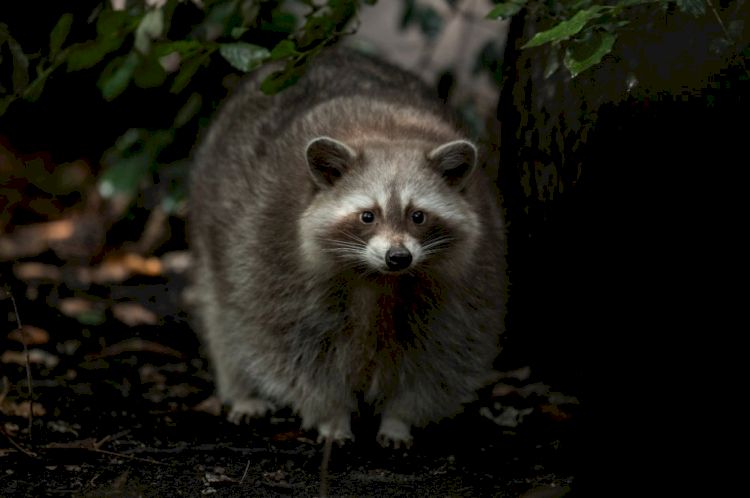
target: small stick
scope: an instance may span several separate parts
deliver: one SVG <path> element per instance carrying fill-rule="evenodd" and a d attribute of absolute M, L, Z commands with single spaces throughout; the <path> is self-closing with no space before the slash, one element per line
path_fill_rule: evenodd
<path fill-rule="evenodd" d="M 82 448 L 82 449 L 94 452 L 117 457 L 122 458 L 144 462 L 153 464 L 162 465 L 168 465 L 167 463 L 161 462 L 151 459 L 128 455 L 101 449 L 91 448 Z"/>
<path fill-rule="evenodd" d="M 2 432 L 13 446 L 18 450 L 28 456 L 32 458 L 38 458 L 38 455 L 32 451 L 26 449 L 17 443 L 15 441 L 4 429 L 5 428 L 0 427 L 0 432 Z"/>
<path fill-rule="evenodd" d="M 125 430 L 120 432 L 113 435 L 108 435 L 103 438 L 99 441 L 94 443 L 93 448 L 97 450 L 103 445 L 111 440 L 119 438 L 129 433 L 131 430 Z"/>
<path fill-rule="evenodd" d="M 239 482 L 239 484 L 242 484 L 246 477 L 249 469 L 250 464 L 250 460 L 248 460 L 248 461 L 242 476 Z"/>
<path fill-rule="evenodd" d="M 320 469 L 320 479 L 319 496 L 322 498 L 327 497 L 329 492 L 328 473 L 328 467 L 332 449 L 333 437 L 329 435 L 325 440 L 323 458 Z"/>
<path fill-rule="evenodd" d="M 34 403 L 31 373 L 30 362 L 30 357 L 26 337 L 22 329 L 22 325 L 15 299 L 9 288 L 5 288 L 11 300 L 16 318 L 18 330 L 21 336 L 23 346 L 25 355 L 27 381 L 29 400 L 28 425 L 28 430 L 29 440 L 32 441 L 33 408 L 33 403 Z"/>

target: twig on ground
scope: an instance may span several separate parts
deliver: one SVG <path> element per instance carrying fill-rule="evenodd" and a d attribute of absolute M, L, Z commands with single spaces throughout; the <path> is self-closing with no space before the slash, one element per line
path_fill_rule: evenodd
<path fill-rule="evenodd" d="M 319 497 L 327 497 L 329 492 L 328 469 L 332 449 L 333 437 L 329 436 L 325 438 L 323 457 L 320 469 L 320 476 Z"/>
<path fill-rule="evenodd" d="M 28 431 L 29 441 L 32 441 L 33 409 L 33 392 L 30 362 L 29 351 L 25 334 L 24 333 L 20 317 L 15 299 L 9 288 L 5 289 L 10 298 L 12 303 L 17 325 L 17 329 L 21 337 L 25 356 L 27 382 L 28 388 L 29 404 L 30 408 L 28 414 Z"/>
<path fill-rule="evenodd" d="M 242 484 L 247 475 L 249 468 L 250 464 L 250 460 L 249 459 L 245 468 L 242 476 L 239 482 L 239 484 Z"/>
<path fill-rule="evenodd" d="M 35 452 L 26 449 L 16 442 L 5 430 L 1 425 L 0 427 L 0 432 L 2 432 L 11 444 L 19 451 L 32 458 L 39 458 Z"/>
<path fill-rule="evenodd" d="M 131 430 L 125 430 L 118 433 L 111 435 L 106 436 L 99 441 L 94 443 L 93 447 L 98 450 L 106 443 L 112 440 L 115 440 L 129 433 Z"/>
<path fill-rule="evenodd" d="M 143 458 L 125 454 L 100 449 L 92 448 L 84 448 L 90 451 L 116 457 L 121 458 L 159 465 L 168 466 L 169 464 L 151 459 L 147 458 Z"/>

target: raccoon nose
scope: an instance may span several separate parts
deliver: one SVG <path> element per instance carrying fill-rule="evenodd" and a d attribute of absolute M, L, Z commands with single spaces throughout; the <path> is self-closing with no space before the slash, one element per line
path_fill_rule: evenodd
<path fill-rule="evenodd" d="M 402 270 L 408 267 L 412 261 L 412 256 L 408 249 L 401 247 L 392 248 L 387 251 L 385 258 L 388 268 L 393 271 Z"/>

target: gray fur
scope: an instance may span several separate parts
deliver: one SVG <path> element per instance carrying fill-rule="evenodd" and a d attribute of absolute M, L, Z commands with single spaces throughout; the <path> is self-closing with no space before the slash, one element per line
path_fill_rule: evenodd
<path fill-rule="evenodd" d="M 302 416 L 303 425 L 338 439 L 352 438 L 348 419 L 358 408 L 358 393 L 383 416 L 379 440 L 390 445 L 410 442 L 409 429 L 458 413 L 488 379 L 503 327 L 505 283 L 504 228 L 497 199 L 482 172 L 471 164 L 458 185 L 445 180 L 442 170 L 456 169 L 458 158 L 477 153 L 416 78 L 404 72 L 362 56 L 334 51 L 315 59 L 307 74 L 293 87 L 271 98 L 260 94 L 251 78 L 227 101 L 198 150 L 191 181 L 189 231 L 194 256 L 197 313 L 215 372 L 220 398 L 234 407 L 232 418 L 259 414 L 271 406 L 258 399 L 291 406 Z M 350 194 L 376 197 L 378 191 L 433 199 L 432 219 L 445 220 L 450 241 L 424 254 L 424 260 L 399 274 L 384 274 L 360 264 L 343 262 L 325 248 L 326 219 Z M 344 155 L 357 154 L 338 181 L 316 178 L 307 165 L 308 144 L 322 137 L 346 147 Z M 406 207 L 389 198 L 388 217 L 382 223 L 392 237 Z M 432 164 L 444 156 L 450 164 Z"/>

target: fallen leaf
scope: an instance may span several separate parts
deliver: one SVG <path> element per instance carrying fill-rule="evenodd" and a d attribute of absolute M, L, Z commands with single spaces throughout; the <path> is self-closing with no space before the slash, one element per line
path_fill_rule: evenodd
<path fill-rule="evenodd" d="M 0 404 L 0 412 L 1 412 L 8 416 L 15 416 L 24 418 L 28 418 L 30 409 L 32 410 L 33 416 L 44 416 L 47 412 L 40 403 L 35 402 L 32 404 L 28 401 L 23 401 L 19 403 L 12 402 L 7 399 Z"/>
<path fill-rule="evenodd" d="M 220 399 L 216 396 L 212 395 L 199 403 L 192 408 L 193 411 L 203 412 L 213 416 L 220 416 L 222 409 L 222 403 Z"/>
<path fill-rule="evenodd" d="M 132 272 L 125 266 L 118 262 L 107 262 L 100 265 L 92 267 L 86 266 L 80 267 L 75 270 L 76 279 L 84 284 L 89 285 L 93 283 L 103 285 L 122 282 L 132 276 Z"/>
<path fill-rule="evenodd" d="M 499 413 L 495 413 L 487 407 L 480 408 L 479 414 L 490 419 L 498 425 L 506 427 L 516 427 L 523 422 L 524 417 L 533 412 L 533 408 L 518 409 L 511 406 L 502 406 L 497 402 L 493 408 Z"/>
<path fill-rule="evenodd" d="M 56 442 L 48 443 L 44 448 L 57 449 L 92 449 L 96 448 L 97 439 L 93 438 L 86 438 L 86 439 L 74 441 L 66 442 Z"/>
<path fill-rule="evenodd" d="M 563 410 L 558 406 L 553 404 L 544 404 L 540 406 L 541 412 L 549 415 L 555 420 L 562 421 L 569 420 L 573 416 L 569 413 Z"/>
<path fill-rule="evenodd" d="M 530 377 L 531 373 L 531 369 L 528 365 L 514 370 L 505 372 L 500 372 L 498 379 L 504 379 L 511 378 L 516 379 L 520 381 L 525 381 Z"/>
<path fill-rule="evenodd" d="M 507 384 L 501 383 L 494 385 L 492 393 L 494 397 L 506 396 L 512 393 L 516 393 L 522 397 L 526 398 L 533 394 L 541 396 L 548 396 L 550 393 L 550 387 L 547 385 L 540 382 L 536 382 L 519 387 L 512 386 Z"/>
<path fill-rule="evenodd" d="M 273 435 L 271 439 L 274 441 L 288 441 L 297 440 L 304 433 L 299 430 L 294 430 L 292 431 L 288 431 L 280 433 Z"/>
<path fill-rule="evenodd" d="M 70 218 L 56 221 L 17 227 L 12 233 L 4 235 L 0 240 L 0 260 L 10 261 L 18 258 L 36 256 L 49 249 L 53 243 L 63 241 L 70 238 L 74 232 L 74 223 Z"/>
<path fill-rule="evenodd" d="M 65 433 L 69 433 L 77 436 L 79 435 L 76 429 L 81 429 L 80 425 L 76 424 L 71 424 L 65 421 L 61 420 L 54 420 L 47 422 L 47 427 L 52 431 L 65 434 Z"/>
<path fill-rule="evenodd" d="M 29 325 L 24 325 L 21 329 L 17 329 L 8 334 L 8 339 L 29 345 L 35 345 L 46 344 L 49 340 L 49 334 L 44 329 Z"/>
<path fill-rule="evenodd" d="M 162 264 L 158 257 L 144 257 L 134 253 L 128 253 L 124 255 L 123 262 L 133 272 L 148 276 L 158 276 L 162 274 Z"/>
<path fill-rule="evenodd" d="M 115 356 L 127 352 L 148 352 L 182 358 L 182 353 L 178 351 L 158 343 L 138 338 L 130 338 L 105 348 L 96 356 L 102 358 L 102 357 Z"/>
<path fill-rule="evenodd" d="M 169 398 L 184 398 L 189 396 L 192 394 L 199 392 L 198 388 L 188 383 L 179 383 L 181 384 L 168 385 L 166 395 Z"/>
<path fill-rule="evenodd" d="M 94 307 L 94 303 L 86 299 L 78 297 L 63 298 L 59 302 L 59 308 L 61 312 L 67 316 L 74 317 L 91 310 Z"/>
<path fill-rule="evenodd" d="M 131 327 L 142 325 L 156 325 L 158 322 L 158 317 L 154 312 L 135 302 L 122 302 L 113 305 L 112 310 L 114 317 L 120 321 Z"/>
<path fill-rule="evenodd" d="M 16 263 L 13 268 L 13 272 L 18 279 L 23 281 L 38 280 L 52 282 L 59 282 L 62 277 L 62 272 L 60 268 L 56 266 L 37 262 Z"/>
<path fill-rule="evenodd" d="M 76 278 L 79 282 L 89 285 L 93 283 L 103 285 L 122 282 L 130 278 L 135 275 L 158 276 L 162 274 L 163 268 L 161 261 L 156 257 L 149 257 L 145 258 L 135 253 L 120 254 L 110 256 L 99 265 L 94 267 L 86 266 L 77 267 L 75 271 Z"/>
<path fill-rule="evenodd" d="M 50 369 L 55 367 L 59 362 L 59 357 L 40 349 L 32 349 L 28 351 L 28 361 L 32 364 L 41 364 Z M 0 362 L 8 364 L 13 363 L 21 365 L 26 365 L 27 359 L 26 354 L 21 351 L 6 350 L 0 357 Z"/>
<path fill-rule="evenodd" d="M 102 303 L 97 303 L 87 299 L 79 297 L 62 298 L 58 304 L 60 311 L 65 315 L 74 318 L 84 325 L 100 325 L 106 321 L 105 308 Z"/>
<path fill-rule="evenodd" d="M 205 472 L 205 481 L 208 483 L 235 482 L 237 481 L 230 477 L 225 474 L 225 469 L 216 467 L 213 472 Z"/>
<path fill-rule="evenodd" d="M 86 210 L 83 214 L 77 214 L 65 221 L 70 221 L 74 231 L 67 237 L 60 239 L 51 240 L 50 247 L 61 259 L 68 260 L 88 261 L 101 250 L 106 239 L 106 220 L 104 214 L 100 212 Z"/>
<path fill-rule="evenodd" d="M 506 396 L 513 393 L 517 391 L 517 388 L 514 386 L 502 383 L 494 385 L 492 392 L 493 397 L 499 397 Z"/>
<path fill-rule="evenodd" d="M 5 422 L 3 425 L 3 429 L 5 433 L 11 436 L 15 436 L 18 432 L 20 429 L 19 425 L 12 422 Z M 2 405 L 2 403 L 0 403 L 0 408 Z"/>

